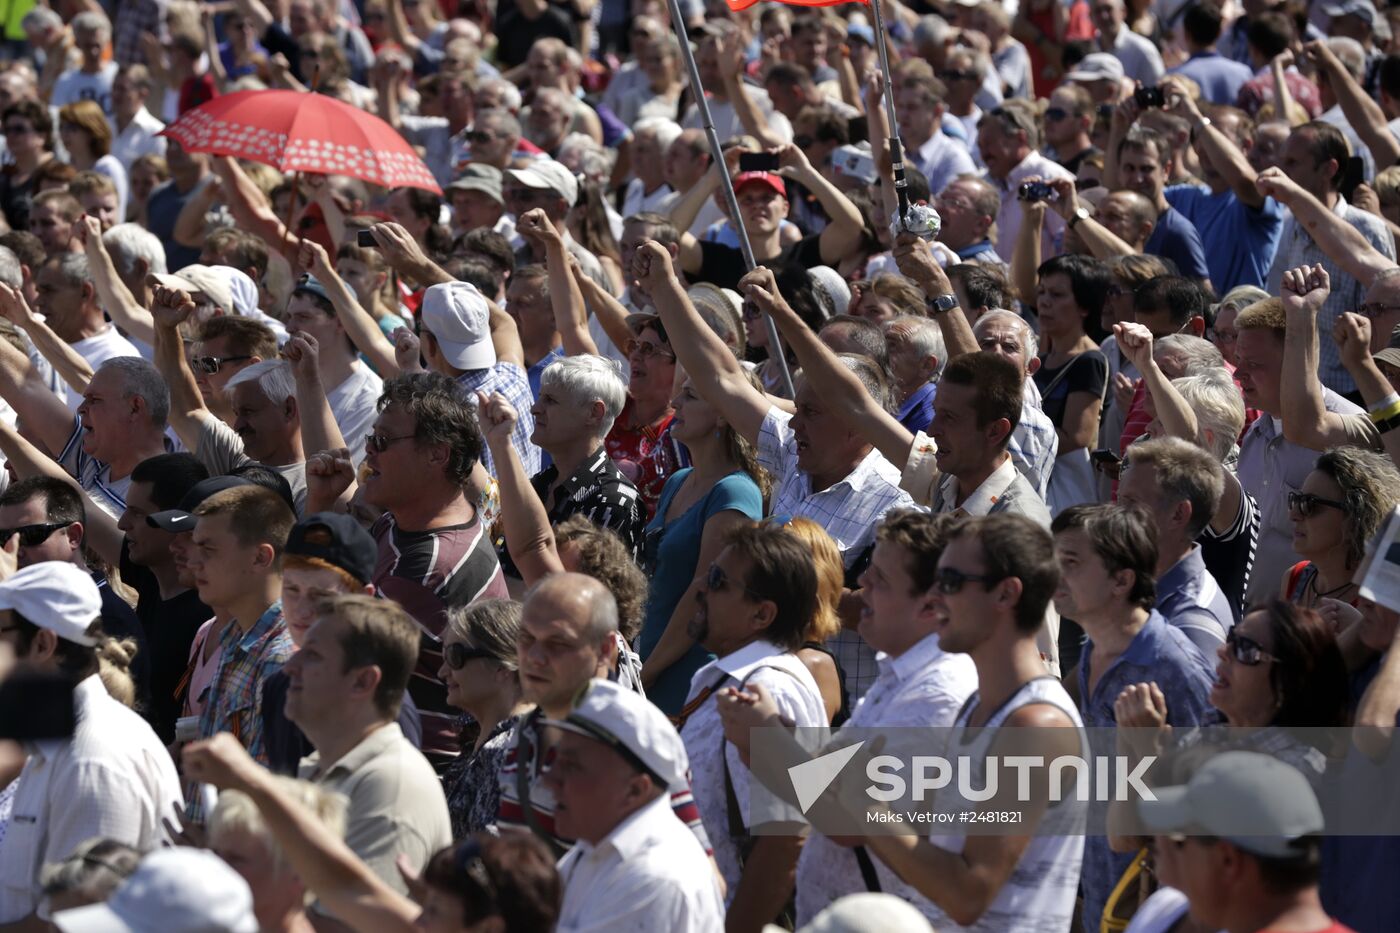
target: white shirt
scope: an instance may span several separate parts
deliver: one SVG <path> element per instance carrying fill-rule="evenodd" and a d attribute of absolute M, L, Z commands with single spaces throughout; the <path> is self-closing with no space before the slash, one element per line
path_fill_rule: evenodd
<path fill-rule="evenodd" d="M 94 371 L 105 361 L 112 358 L 132 356 L 137 358 L 141 355 L 135 345 L 121 335 L 113 325 L 108 324 L 100 331 L 94 335 L 72 343 L 71 347 L 91 365 Z M 67 386 L 66 399 L 69 409 L 75 412 L 82 401 L 82 395 L 71 386 Z"/>
<path fill-rule="evenodd" d="M 785 141 L 792 141 L 792 127 L 787 118 L 774 109 L 766 91 L 762 88 L 746 84 L 744 90 L 765 118 L 770 129 Z M 746 135 L 746 131 L 737 116 L 732 102 L 709 96 L 708 101 L 712 120 L 721 141 L 737 135 Z M 687 110 L 681 124 L 683 128 L 702 128 L 698 108 L 692 104 Z"/>
<path fill-rule="evenodd" d="M 166 840 L 161 822 L 184 800 L 171 757 L 149 725 L 134 712 L 110 697 L 96 674 L 80 682 L 73 691 L 77 724 L 72 739 L 36 742 L 27 749 L 31 753 L 22 771 L 4 844 L 0 849 L 0 922 L 14 922 L 34 912 L 39 905 L 39 875 L 44 865 L 66 859 L 79 844 L 94 837 L 108 837 L 146 852 Z"/>
<path fill-rule="evenodd" d="M 979 686 L 975 665 L 967 654 L 949 654 L 942 651 L 936 634 L 929 634 L 896 658 L 882 653 L 876 656 L 881 674 L 852 713 L 848 725 L 853 728 L 899 728 L 952 727 L 958 711 Z M 866 890 L 854 851 L 837 845 L 825 836 L 814 833 L 804 845 L 797 866 L 796 901 L 798 925 L 806 924 L 834 899 Z M 940 916 L 933 904 L 904 882 L 879 859 L 872 858 L 883 892 L 905 899 L 931 919 Z M 829 743 L 832 747 L 846 744 L 838 735 Z"/>
<path fill-rule="evenodd" d="M 112 85 L 118 70 L 118 63 L 109 62 L 101 66 L 96 74 L 88 74 L 79 69 L 72 69 L 64 72 L 56 79 L 49 102 L 50 106 L 55 112 L 63 106 L 83 100 L 91 100 L 97 103 L 108 117 L 112 116 L 111 93 Z"/>
<path fill-rule="evenodd" d="M 326 397 L 338 427 L 349 449 L 354 466 L 358 469 L 365 457 L 365 437 L 372 432 L 377 413 L 377 401 L 382 393 L 383 382 L 370 368 L 358 360 L 353 363 L 352 374 L 328 393 Z"/>
<path fill-rule="evenodd" d="M 664 182 L 650 193 L 645 192 L 643 182 L 638 178 L 633 178 L 626 187 L 621 215 L 625 218 L 641 212 L 654 212 L 667 214 L 678 198 L 677 194 Z"/>
<path fill-rule="evenodd" d="M 736 748 L 725 740 L 716 702 L 712 699 L 700 705 L 685 722 L 681 732 L 691 766 L 694 799 L 697 804 L 729 897 L 734 895 L 741 877 L 737 848 L 730 832 L 725 784 L 725 763 L 745 827 L 751 826 L 750 775 Z M 801 660 L 767 641 L 758 640 L 704 666 L 693 677 L 687 703 L 713 685 L 762 684 L 775 701 L 782 715 L 799 727 L 825 726 L 827 719 L 819 688 Z"/>
<path fill-rule="evenodd" d="M 911 161 L 927 179 L 931 194 L 936 195 L 960 175 L 977 173 L 976 165 L 966 146 L 936 128 L 931 137 L 923 144 L 912 150 Z"/>
<path fill-rule="evenodd" d="M 142 156 L 153 155 L 164 157 L 166 150 L 166 138 L 155 135 L 164 129 L 165 124 L 153 115 L 143 106 L 135 115 L 125 128 L 117 132 L 114 122 L 114 136 L 111 152 L 124 166 L 129 172 L 133 163 Z"/>
<path fill-rule="evenodd" d="M 1007 263 L 1011 261 L 1022 220 L 1022 211 L 1018 195 L 1019 186 L 1024 179 L 1031 176 L 1037 176 L 1044 180 L 1061 179 L 1073 180 L 1074 176 L 1062 166 L 1033 149 L 1008 175 L 1004 181 L 989 176 L 985 179 L 1002 193 L 1002 203 L 997 218 L 997 238 L 995 242 L 997 251 Z M 1047 210 L 1044 219 L 1042 242 L 1042 257 L 1047 258 L 1057 255 L 1064 230 L 1064 220 L 1054 210 Z"/>
<path fill-rule="evenodd" d="M 1124 24 L 1111 42 L 1104 42 L 1102 35 L 1098 39 L 1098 44 L 1105 51 L 1114 55 L 1123 65 L 1125 77 L 1147 86 L 1157 84 L 1165 73 L 1165 66 L 1158 50 L 1151 40 L 1139 35 Z"/>
<path fill-rule="evenodd" d="M 623 933 L 665 930 L 669 933 L 710 933 L 724 927 L 724 905 L 707 856 L 693 833 L 672 811 L 668 795 L 663 793 L 623 820 L 596 846 L 580 840 L 560 860 L 558 866 L 564 892 L 557 928 L 560 933 Z"/>

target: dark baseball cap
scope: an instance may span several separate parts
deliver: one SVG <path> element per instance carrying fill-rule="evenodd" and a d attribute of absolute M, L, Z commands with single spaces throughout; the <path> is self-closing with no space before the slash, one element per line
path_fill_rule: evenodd
<path fill-rule="evenodd" d="M 378 545 L 372 536 L 348 513 L 320 512 L 307 517 L 292 527 L 283 554 L 319 559 L 346 572 L 362 583 L 368 584 L 372 580 L 378 554 Z"/>
<path fill-rule="evenodd" d="M 309 273 L 303 273 L 295 284 L 293 294 L 306 293 L 314 295 L 330 303 L 331 299 L 325 287 L 316 277 Z"/>
<path fill-rule="evenodd" d="M 213 494 L 229 489 L 253 484 L 248 480 L 237 476 L 222 475 L 207 478 L 195 484 L 184 497 L 176 509 L 164 511 L 147 516 L 146 521 L 150 526 L 172 533 L 180 533 L 192 531 L 197 523 L 197 517 L 192 514 L 197 507 Z"/>

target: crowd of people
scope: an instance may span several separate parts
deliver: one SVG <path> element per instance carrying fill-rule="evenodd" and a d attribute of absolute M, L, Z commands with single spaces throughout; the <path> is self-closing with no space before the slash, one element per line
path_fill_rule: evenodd
<path fill-rule="evenodd" d="M 881 0 L 882 35 L 869 5 L 824 7 L 658 0 L 17 0 L 0 20 L 0 835 L 0 931 L 80 931 L 885 931 L 1097 933 L 1392 933 L 1400 928 L 1394 791 L 1372 803 L 1374 835 L 1342 833 L 1322 804 L 1385 773 L 1400 712 L 1400 600 L 1360 585 L 1400 496 L 1400 9 L 1346 0 Z M 796 767 L 855 733 L 916 727 L 993 758 L 1002 734 L 1033 734 L 1047 756 L 1080 755 L 1090 733 L 1116 735 L 1116 754 L 1170 763 L 1153 799 L 1113 806 L 1104 830 L 1053 832 L 1068 805 L 1046 767 L 1026 771 L 1027 822 L 1014 833 L 842 830 L 838 789 L 798 822 L 765 817 L 797 791 L 755 765 L 756 749 Z M 271 88 L 329 96 L 377 115 L 419 152 L 442 194 L 186 150 L 169 126 L 217 96 Z M 937 210 L 937 235 L 910 222 L 908 202 Z M 687 78 L 693 54 L 707 109 Z"/>

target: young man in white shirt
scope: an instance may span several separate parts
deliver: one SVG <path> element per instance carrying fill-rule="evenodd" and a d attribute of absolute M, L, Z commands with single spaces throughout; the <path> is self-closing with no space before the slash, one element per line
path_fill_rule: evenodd
<path fill-rule="evenodd" d="M 562 732 L 553 750 L 553 765 L 544 778 L 556 798 L 555 827 L 561 834 L 578 840 L 558 863 L 564 894 L 557 930 L 572 933 L 626 929 L 663 929 L 677 933 L 706 933 L 724 926 L 724 905 L 707 855 L 693 833 L 672 812 L 669 791 L 687 787 L 688 756 L 679 735 L 663 713 L 641 695 L 607 680 L 593 679 L 563 719 L 545 721 Z"/>
<path fill-rule="evenodd" d="M 48 102 L 54 110 L 81 100 L 92 100 L 102 107 L 104 113 L 110 118 L 112 114 L 111 90 L 118 67 L 116 62 L 103 63 L 102 54 L 111 39 L 111 23 L 101 11 L 87 11 L 74 17 L 71 24 L 74 44 L 81 54 L 81 63 L 78 68 L 64 71 L 55 82 Z"/>
<path fill-rule="evenodd" d="M 111 154 L 121 162 L 129 175 L 132 165 L 137 159 L 147 155 L 164 157 L 166 150 L 166 138 L 156 135 L 164 129 L 165 124 L 149 112 L 145 106 L 153 86 L 149 71 L 143 64 L 132 64 L 120 69 L 113 80 L 111 91 L 111 116 L 115 133 L 112 143 Z"/>
<path fill-rule="evenodd" d="M 72 736 L 27 742 L 29 755 L 16 792 L 5 844 L 0 850 L 0 924 L 7 930 L 47 929 L 39 904 L 40 874 L 46 864 L 63 861 L 82 841 L 103 836 L 147 852 L 166 841 L 160 820 L 171 815 L 183 798 L 171 757 L 149 725 L 135 713 L 109 696 L 98 675 L 97 646 L 103 635 L 98 622 L 102 601 L 95 583 L 85 570 L 67 562 L 47 561 L 16 571 L 0 584 L 0 635 L 22 662 L 73 680 L 75 727 Z"/>

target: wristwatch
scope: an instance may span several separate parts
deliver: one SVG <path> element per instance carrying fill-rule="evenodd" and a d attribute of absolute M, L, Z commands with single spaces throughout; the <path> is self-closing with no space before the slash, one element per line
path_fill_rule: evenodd
<path fill-rule="evenodd" d="M 926 298 L 926 306 L 931 315 L 936 315 L 948 312 L 959 305 L 958 298 L 953 294 L 946 294 L 938 296 Z"/>
<path fill-rule="evenodd" d="M 1066 224 L 1067 228 L 1072 229 L 1081 221 L 1090 217 L 1091 213 L 1087 208 L 1080 206 L 1075 211 L 1071 217 L 1067 220 Z"/>

